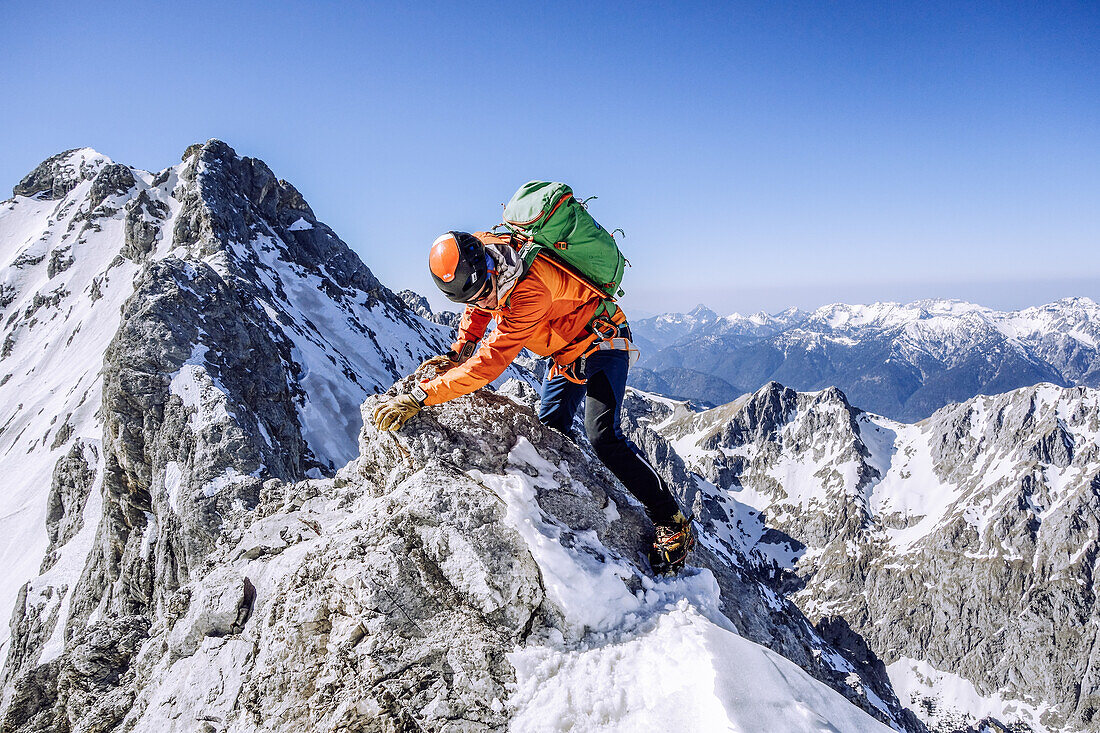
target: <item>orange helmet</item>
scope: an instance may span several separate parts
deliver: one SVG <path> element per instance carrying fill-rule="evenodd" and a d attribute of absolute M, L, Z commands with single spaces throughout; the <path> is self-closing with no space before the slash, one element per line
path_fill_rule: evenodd
<path fill-rule="evenodd" d="M 486 252 L 482 242 L 469 233 L 450 231 L 436 239 L 432 246 L 429 257 L 429 265 L 432 276 L 437 286 L 450 301 L 465 303 L 472 302 L 478 299 L 486 289 L 486 284 L 490 282 L 489 272 L 493 267 L 491 256 Z"/>

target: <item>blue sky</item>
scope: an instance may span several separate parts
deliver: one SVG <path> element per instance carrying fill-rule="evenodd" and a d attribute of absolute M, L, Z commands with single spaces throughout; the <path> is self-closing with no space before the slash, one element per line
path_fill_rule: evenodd
<path fill-rule="evenodd" d="M 91 146 L 118 161 L 154 171 L 175 163 L 188 144 L 215 136 L 265 162 L 294 185 L 388 286 L 432 293 L 425 259 L 430 242 L 443 230 L 489 228 L 516 186 L 533 177 L 568 181 L 581 196 L 599 195 L 591 210 L 604 225 L 626 230 L 628 311 L 686 310 L 702 301 L 720 312 L 811 308 L 830 302 L 955 297 L 1011 309 L 1077 294 L 1100 298 L 1100 5 L 1094 2 L 854 3 L 291 3 L 39 3 L 4 4 L 0 26 L 0 184 L 7 190 L 44 157 L 70 147 Z"/>

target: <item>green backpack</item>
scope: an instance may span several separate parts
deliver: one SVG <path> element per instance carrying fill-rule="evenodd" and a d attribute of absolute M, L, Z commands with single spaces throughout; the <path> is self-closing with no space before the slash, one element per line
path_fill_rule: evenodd
<path fill-rule="evenodd" d="M 505 207 L 504 224 L 519 241 L 519 252 L 527 268 L 540 252 L 544 251 L 611 300 L 624 295 L 620 285 L 627 262 L 612 235 L 594 220 L 583 203 L 574 198 L 571 188 L 564 183 L 531 181 L 520 187 Z"/>

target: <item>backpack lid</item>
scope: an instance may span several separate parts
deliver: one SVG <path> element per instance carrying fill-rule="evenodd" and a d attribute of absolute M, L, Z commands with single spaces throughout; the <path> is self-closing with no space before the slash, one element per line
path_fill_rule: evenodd
<path fill-rule="evenodd" d="M 536 223 L 555 208 L 564 197 L 573 195 L 571 188 L 563 183 L 539 181 L 530 181 L 519 188 L 505 208 L 503 220 L 510 225 L 523 228 Z"/>

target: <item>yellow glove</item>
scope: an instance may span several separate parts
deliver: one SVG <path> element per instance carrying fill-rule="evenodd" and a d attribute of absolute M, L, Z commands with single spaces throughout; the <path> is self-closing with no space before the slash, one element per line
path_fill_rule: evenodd
<path fill-rule="evenodd" d="M 429 366 L 441 369 L 448 369 L 454 366 L 455 364 L 454 360 L 448 355 L 444 354 L 445 355 L 438 355 L 430 358 L 421 363 L 417 370 L 417 371 Z"/>
<path fill-rule="evenodd" d="M 386 399 L 379 405 L 375 409 L 372 416 L 376 428 L 385 431 L 395 431 L 400 429 L 405 423 L 422 409 L 422 405 L 414 396 L 407 394 L 401 394 Z"/>

